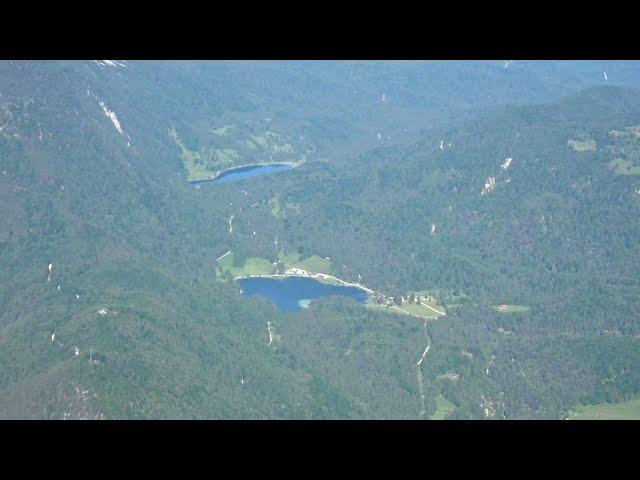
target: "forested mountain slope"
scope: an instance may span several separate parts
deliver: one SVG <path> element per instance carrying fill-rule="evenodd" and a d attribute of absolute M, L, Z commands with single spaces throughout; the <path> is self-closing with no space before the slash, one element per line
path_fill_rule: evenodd
<path fill-rule="evenodd" d="M 425 367 L 435 377 L 464 367 L 467 338 L 451 341 L 459 335 L 478 335 L 474 342 L 482 354 L 485 374 L 467 383 L 459 380 L 447 396 L 457 405 L 471 400 L 484 385 L 492 384 L 507 416 L 559 415 L 572 402 L 634 397 L 640 384 L 634 365 L 638 360 L 638 316 L 640 312 L 638 253 L 640 186 L 637 167 L 639 157 L 640 91 L 599 86 L 545 106 L 507 107 L 487 117 L 428 132 L 424 140 L 409 148 L 387 148 L 365 154 L 348 166 L 307 165 L 268 184 L 283 202 L 297 207 L 265 224 L 272 206 L 254 195 L 245 202 L 255 204 L 236 220 L 236 237 L 251 246 L 248 255 L 274 256 L 273 247 L 252 236 L 250 228 L 270 229 L 290 251 L 311 252 L 331 258 L 340 276 L 398 296 L 411 291 L 430 291 L 450 314 L 430 326 L 434 345 L 449 345 L 450 351 L 435 346 Z M 493 308 L 501 304 L 523 306 L 524 313 L 502 313 Z M 496 368 L 497 380 L 485 372 Z"/>
<path fill-rule="evenodd" d="M 596 88 L 545 106 L 497 107 L 510 100 L 541 101 L 583 86 L 602 66 L 549 66 L 490 62 L 452 64 L 291 62 L 266 63 L 92 62 L 0 62 L 0 418 L 417 418 L 431 415 L 443 396 L 454 404 L 452 416 L 483 418 L 487 401 L 500 417 L 559 417 L 575 404 L 624 399 L 639 393 L 634 365 L 638 365 L 637 178 L 634 171 L 640 98 L 636 90 Z M 290 250 L 330 256 L 344 278 L 362 277 L 368 285 L 396 293 L 432 288 L 451 307 L 447 316 L 424 327 L 421 321 L 335 299 L 323 300 L 301 313 L 283 313 L 262 299 L 241 300 L 238 287 L 215 278 L 215 259 L 228 250 L 274 259 L 274 235 Z M 217 150 L 251 152 L 247 138 L 276 138 L 280 148 L 308 154 L 306 163 L 286 174 L 257 179 L 251 183 L 196 189 L 187 183 L 188 169 L 172 129 L 188 150 L 219 159 Z M 421 399 L 415 364 L 429 340 L 433 347 L 418 372 L 424 377 L 425 401 Z M 529 313 L 506 315 L 490 307 L 502 303 L 530 305 Z M 637 72 L 608 64 L 609 73 L 635 83 Z M 266 322 L 274 324 L 276 341 L 268 346 Z M 490 176 L 496 179 L 486 194 L 481 193 Z M 228 231 L 229 216 L 235 215 L 233 234 Z M 286 210 L 273 209 L 277 197 Z M 450 81 L 465 78 L 458 88 Z"/>

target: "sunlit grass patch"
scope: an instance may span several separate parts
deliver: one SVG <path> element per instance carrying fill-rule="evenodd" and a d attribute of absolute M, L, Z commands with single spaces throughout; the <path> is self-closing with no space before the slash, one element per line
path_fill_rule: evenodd
<path fill-rule="evenodd" d="M 444 395 L 439 394 L 435 399 L 436 403 L 436 412 L 430 416 L 431 420 L 444 420 L 446 416 L 452 412 L 455 408 L 455 404 L 454 404 L 443 396 Z"/>
<path fill-rule="evenodd" d="M 269 260 L 261 257 L 251 257 L 246 259 L 244 265 L 240 266 L 234 266 L 234 253 L 232 252 L 218 261 L 218 265 L 223 272 L 228 271 L 234 276 L 261 275 L 269 275 L 274 273 L 275 268 Z"/>
<path fill-rule="evenodd" d="M 271 262 L 267 259 L 259 257 L 251 257 L 247 259 L 243 268 L 243 275 L 268 275 L 274 273 L 274 267 Z"/>
<path fill-rule="evenodd" d="M 575 140 L 571 139 L 566 143 L 572 148 L 576 151 L 580 152 L 589 151 L 597 151 L 597 146 L 596 141 L 593 139 L 579 140 Z"/>
<path fill-rule="evenodd" d="M 425 318 L 433 319 L 438 318 L 440 314 L 429 308 L 419 303 L 418 304 L 405 302 L 400 308 L 411 314 Z M 439 311 L 444 311 L 444 308 L 438 305 L 432 304 L 431 306 Z"/>
<path fill-rule="evenodd" d="M 576 410 L 569 414 L 568 418 L 572 420 L 595 420 L 599 419 L 606 420 L 640 420 L 640 399 L 630 400 L 630 401 L 615 403 L 605 403 L 589 405 L 582 405 L 577 407 Z"/>
<path fill-rule="evenodd" d="M 232 125 L 225 125 L 218 128 L 212 130 L 213 133 L 221 136 L 225 136 L 228 135 L 229 130 L 234 127 L 233 123 Z"/>
<path fill-rule="evenodd" d="M 317 255 L 313 255 L 303 260 L 297 262 L 292 266 L 298 268 L 312 272 L 331 273 L 331 261 L 321 257 Z"/>
<path fill-rule="evenodd" d="M 640 166 L 634 165 L 632 161 L 619 158 L 616 158 L 609 163 L 610 168 L 618 175 L 640 175 Z"/>

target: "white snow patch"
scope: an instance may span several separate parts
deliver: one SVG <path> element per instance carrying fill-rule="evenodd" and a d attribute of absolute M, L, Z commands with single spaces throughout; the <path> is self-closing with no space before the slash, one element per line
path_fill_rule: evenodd
<path fill-rule="evenodd" d="M 481 192 L 481 195 L 485 195 L 485 194 L 490 192 L 495 189 L 496 185 L 496 181 L 495 177 L 488 177 Z"/>
<path fill-rule="evenodd" d="M 123 62 L 125 61 L 109 60 L 95 60 L 96 63 L 101 66 L 118 67 L 124 67 L 128 66 Z"/>
<path fill-rule="evenodd" d="M 604 78 L 604 80 L 608 80 L 608 77 L 606 72 L 607 71 L 603 72 Z"/>
<path fill-rule="evenodd" d="M 51 335 L 51 341 L 53 342 L 55 339 L 55 335 L 54 331 Z"/>
<path fill-rule="evenodd" d="M 108 314 L 108 312 L 107 308 L 104 308 L 104 307 L 97 311 L 97 312 L 99 315 L 104 316 Z"/>
<path fill-rule="evenodd" d="M 443 150 L 444 148 L 443 143 L 444 145 L 444 140 L 441 140 L 440 143 L 440 147 L 439 145 L 440 150 Z"/>
<path fill-rule="evenodd" d="M 507 170 L 507 169 L 510 165 L 512 163 L 512 159 L 511 157 L 507 157 L 501 165 L 501 167 L 503 170 Z"/>
<path fill-rule="evenodd" d="M 267 327 L 269 335 L 269 341 L 268 345 L 271 345 L 273 340 L 272 335 L 271 322 L 269 321 L 267 321 Z"/>
<path fill-rule="evenodd" d="M 434 235 L 436 230 L 436 225 L 435 223 L 431 223 L 431 227 L 430 232 L 431 235 Z"/>
<path fill-rule="evenodd" d="M 124 133 L 122 129 L 119 121 L 115 112 L 111 111 L 105 104 L 102 100 L 99 103 L 105 114 L 112 122 L 119 133 L 122 134 Z"/>

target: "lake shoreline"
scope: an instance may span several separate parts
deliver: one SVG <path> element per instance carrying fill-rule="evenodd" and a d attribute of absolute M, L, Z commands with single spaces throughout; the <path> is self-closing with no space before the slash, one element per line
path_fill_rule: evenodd
<path fill-rule="evenodd" d="M 338 296 L 351 298 L 362 304 L 368 303 L 372 297 L 363 289 L 351 286 L 329 283 L 316 276 L 289 273 L 289 274 L 255 275 L 237 277 L 236 279 L 241 289 L 241 296 L 259 295 L 274 303 L 280 310 L 289 311 L 300 311 L 309 307 L 310 303 L 323 297 Z"/>
<path fill-rule="evenodd" d="M 337 281 L 340 286 L 353 287 L 358 288 L 364 291 L 371 296 L 375 291 L 364 286 L 356 283 L 347 282 L 334 276 L 322 273 L 312 273 L 297 269 L 300 271 L 280 274 L 250 275 L 242 275 L 234 277 L 234 281 L 253 278 L 287 278 L 291 277 L 310 278 L 314 279 L 326 284 L 335 285 L 325 280 L 330 279 Z"/>
<path fill-rule="evenodd" d="M 283 167 L 294 168 L 298 166 L 299 164 L 295 162 L 290 162 L 282 161 L 284 162 L 263 163 L 259 163 L 240 165 L 219 171 L 214 174 L 209 178 L 196 180 L 188 180 L 188 183 L 195 185 L 206 183 L 213 183 L 222 179 L 231 174 L 247 171 L 260 168 L 273 167 Z"/>

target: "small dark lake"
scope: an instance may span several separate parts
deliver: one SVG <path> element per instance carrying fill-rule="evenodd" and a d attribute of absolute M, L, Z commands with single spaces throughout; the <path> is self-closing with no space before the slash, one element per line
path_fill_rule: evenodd
<path fill-rule="evenodd" d="M 275 303 L 280 310 L 291 311 L 300 311 L 308 306 L 310 301 L 327 296 L 344 296 L 352 298 L 361 303 L 367 302 L 369 296 L 365 291 L 356 287 L 333 285 L 326 284 L 312 278 L 291 276 L 284 278 L 250 278 L 238 280 L 243 296 L 260 295 Z"/>
<path fill-rule="evenodd" d="M 210 183 L 212 184 L 233 182 L 252 177 L 274 173 L 294 168 L 294 166 L 290 164 L 260 164 L 258 165 L 251 165 L 229 169 L 222 172 L 214 178 L 209 180 L 200 180 L 189 182 L 197 186 L 203 183 Z"/>

